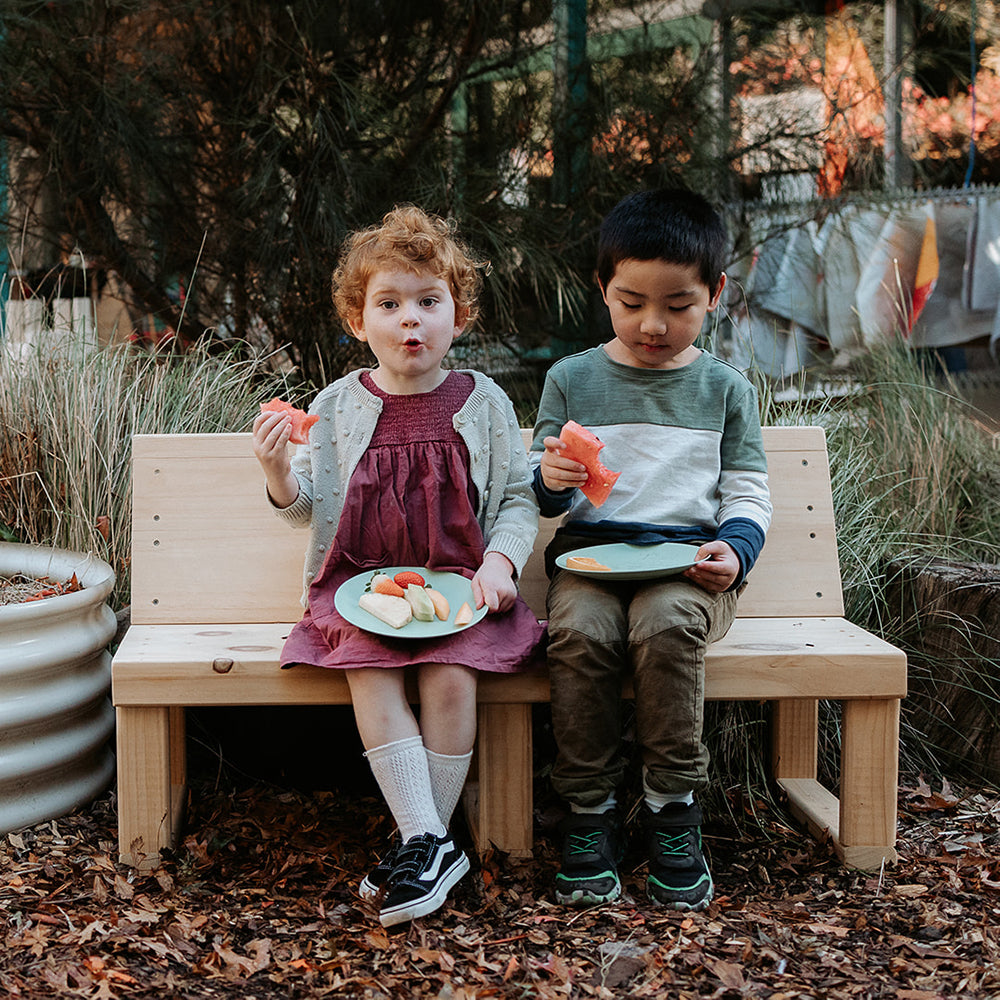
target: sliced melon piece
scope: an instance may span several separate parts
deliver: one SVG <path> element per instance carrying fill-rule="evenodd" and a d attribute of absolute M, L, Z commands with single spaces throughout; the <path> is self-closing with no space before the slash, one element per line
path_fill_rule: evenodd
<path fill-rule="evenodd" d="M 433 604 L 435 613 L 438 619 L 442 621 L 446 621 L 450 614 L 450 606 L 448 601 L 442 593 L 430 587 L 425 587 L 425 592 Z"/>
<path fill-rule="evenodd" d="M 434 604 L 424 588 L 411 582 L 405 589 L 405 599 L 412 609 L 413 617 L 420 621 L 434 621 L 436 613 Z"/>
<path fill-rule="evenodd" d="M 385 594 L 373 593 L 363 593 L 359 599 L 359 606 L 364 610 L 391 627 L 397 629 L 401 628 L 411 621 L 413 616 L 410 604 L 403 598 Z"/>
<path fill-rule="evenodd" d="M 464 602 L 456 613 L 454 623 L 456 627 L 461 627 L 467 625 L 472 621 L 474 614 L 472 607 L 468 602 Z"/>

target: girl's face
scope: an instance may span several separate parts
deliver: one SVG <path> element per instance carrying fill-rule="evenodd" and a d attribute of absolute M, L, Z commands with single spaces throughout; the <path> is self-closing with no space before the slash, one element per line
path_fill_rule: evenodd
<path fill-rule="evenodd" d="M 381 389 L 392 394 L 412 394 L 432 391 L 446 377 L 441 363 L 453 341 L 465 328 L 465 315 L 458 313 L 449 285 L 430 273 L 388 268 L 374 273 L 369 280 L 361 317 L 350 324 L 355 337 L 368 344 L 379 364 L 372 376 Z"/>

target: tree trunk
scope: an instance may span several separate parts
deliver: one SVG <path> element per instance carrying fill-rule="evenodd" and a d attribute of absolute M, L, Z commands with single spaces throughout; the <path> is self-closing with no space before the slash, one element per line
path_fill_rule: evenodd
<path fill-rule="evenodd" d="M 956 776 L 996 783 L 1000 778 L 1000 565 L 936 561 L 926 565 L 908 565 L 898 562 L 889 565 L 886 597 L 889 613 L 898 614 L 904 630 L 902 638 L 909 655 L 909 694 L 904 706 L 908 721 L 931 743 L 942 763 Z"/>

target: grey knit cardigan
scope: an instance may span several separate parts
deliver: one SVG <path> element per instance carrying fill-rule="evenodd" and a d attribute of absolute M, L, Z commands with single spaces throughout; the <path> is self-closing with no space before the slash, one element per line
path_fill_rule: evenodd
<path fill-rule="evenodd" d="M 304 566 L 302 604 L 307 605 L 308 588 L 322 566 L 325 555 L 334 538 L 352 474 L 374 433 L 383 402 L 361 385 L 359 369 L 338 380 L 319 393 L 308 410 L 321 418 L 309 431 L 309 446 L 299 446 L 291 466 L 299 484 L 299 495 L 288 508 L 274 508 L 277 515 L 295 527 L 312 529 Z M 477 371 L 467 371 L 476 380 L 472 393 L 453 419 L 453 425 L 469 449 L 471 478 L 476 487 L 478 499 L 477 517 L 486 543 L 486 551 L 496 551 L 508 557 L 519 574 L 531 552 L 537 531 L 538 510 L 532 487 L 532 477 L 518 424 L 509 398 L 493 380 Z"/>

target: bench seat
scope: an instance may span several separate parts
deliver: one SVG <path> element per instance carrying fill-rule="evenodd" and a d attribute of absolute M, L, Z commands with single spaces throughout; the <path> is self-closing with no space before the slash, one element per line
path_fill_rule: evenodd
<path fill-rule="evenodd" d="M 133 459 L 133 623 L 114 656 L 112 694 L 118 725 L 119 850 L 122 860 L 142 868 L 156 865 L 160 850 L 177 844 L 185 799 L 184 708 L 197 706 L 351 704 L 343 672 L 313 667 L 277 668 L 280 648 L 301 611 L 297 604 L 304 534 L 291 531 L 267 510 L 248 435 L 136 436 Z M 899 702 L 906 692 L 906 657 L 899 650 L 844 618 L 824 438 L 821 428 L 765 428 L 776 519 L 729 634 L 709 647 L 706 657 L 706 699 L 773 701 L 771 764 L 796 816 L 818 837 L 829 837 L 844 864 L 869 870 L 895 858 Z M 495 847 L 520 857 L 532 850 L 532 704 L 548 702 L 550 689 L 544 670 L 516 675 L 480 675 L 476 767 L 466 794 L 467 815 L 479 848 Z M 817 781 L 819 700 L 840 701 L 842 746 L 839 796 Z M 544 521 L 536 551 L 520 579 L 522 593 L 540 616 L 544 614 L 545 579 L 539 554 L 556 525 Z M 233 499 L 229 517 L 207 516 L 208 498 L 222 490 Z"/>

